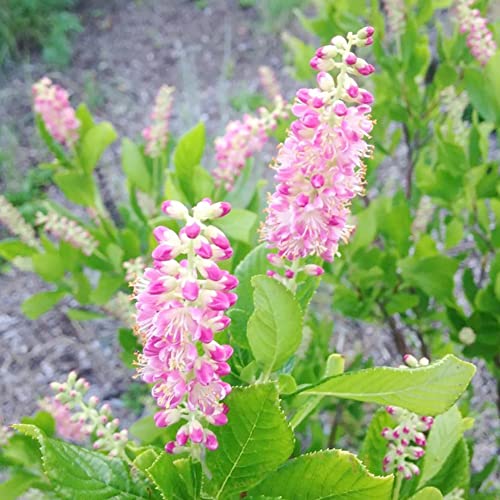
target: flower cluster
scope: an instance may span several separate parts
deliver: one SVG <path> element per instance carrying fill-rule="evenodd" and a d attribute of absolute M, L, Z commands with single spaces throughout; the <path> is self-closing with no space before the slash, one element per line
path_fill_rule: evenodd
<path fill-rule="evenodd" d="M 258 68 L 259 77 L 261 86 L 270 100 L 274 100 L 282 95 L 281 89 L 275 74 L 273 70 L 268 66 L 263 65 Z"/>
<path fill-rule="evenodd" d="M 126 272 L 125 278 L 128 282 L 132 282 L 136 280 L 136 279 L 143 274 L 145 267 L 145 262 L 143 257 L 139 255 L 139 257 L 128 260 L 123 263 L 123 266 Z"/>
<path fill-rule="evenodd" d="M 63 406 L 58 406 L 49 400 L 57 426 L 57 432 L 63 437 L 83 439 L 84 436 L 96 435 L 96 439 L 93 444 L 93 448 L 104 452 L 112 456 L 123 456 L 125 452 L 125 447 L 128 441 L 128 431 L 119 429 L 119 419 L 113 417 L 110 406 L 105 404 L 98 408 L 99 399 L 93 395 L 85 402 L 84 397 L 89 388 L 89 384 L 84 378 L 78 378 L 74 371 L 69 374 L 66 382 L 62 383 L 52 382 L 51 387 L 56 394 L 54 400 Z"/>
<path fill-rule="evenodd" d="M 245 165 L 247 159 L 262 150 L 268 139 L 269 132 L 276 128 L 279 119 L 284 118 L 288 115 L 287 104 L 279 94 L 275 99 L 275 108 L 270 111 L 263 107 L 259 109 L 257 117 L 245 113 L 242 120 L 230 121 L 226 128 L 224 136 L 216 138 L 215 143 L 216 159 L 217 165 L 213 171 L 217 186 L 223 186 L 228 192 L 233 189 L 235 180 Z"/>
<path fill-rule="evenodd" d="M 431 429 L 433 422 L 433 418 L 429 416 L 420 416 L 405 409 L 387 405 L 386 410 L 397 422 L 396 427 L 392 428 L 385 427 L 380 434 L 388 441 L 388 450 L 383 460 L 383 468 L 384 472 L 396 471 L 398 473 L 402 474 L 405 479 L 409 479 L 414 475 L 419 475 L 420 471 L 419 467 L 410 460 L 418 460 L 425 454 L 426 438 L 425 433 Z M 419 360 L 407 353 L 403 358 L 405 364 L 401 367 L 414 368 L 423 367 L 429 365 L 429 360 L 424 357 Z"/>
<path fill-rule="evenodd" d="M 221 402 L 231 390 L 231 386 L 220 378 L 230 372 L 228 361 L 234 350 L 228 345 L 221 345 L 214 340 L 214 334 L 225 329 L 231 320 L 223 313 L 238 299 L 232 291 L 237 285 L 236 277 L 218 267 L 217 262 L 230 258 L 232 254 L 230 243 L 223 233 L 214 226 L 205 224 L 207 220 L 225 216 L 230 210 L 230 205 L 224 202 L 214 203 L 205 198 L 192 209 L 192 216 L 184 205 L 176 201 L 165 201 L 161 207 L 165 214 L 184 223 L 179 233 L 162 226 L 156 227 L 154 234 L 158 244 L 152 253 L 154 263 L 135 284 L 137 316 L 137 332 L 144 344 L 143 353 L 138 356 L 138 372 L 145 382 L 154 384 L 152 394 L 161 410 L 155 415 L 156 426 L 168 426 L 184 420 L 184 424 L 178 429 L 175 440 L 166 444 L 165 448 L 168 453 L 178 453 L 188 449 L 193 457 L 202 459 L 206 449 L 213 450 L 219 446 L 215 435 L 206 425 L 224 425 L 227 421 L 227 406 Z"/>
<path fill-rule="evenodd" d="M 440 127 L 442 134 L 448 137 L 456 143 L 465 148 L 468 141 L 469 128 L 468 123 L 463 120 L 464 113 L 469 103 L 465 91 L 458 94 L 453 86 L 448 86 L 442 90 L 440 96 L 442 100 L 444 115 L 446 119 L 445 123 Z"/>
<path fill-rule="evenodd" d="M 79 137 L 79 131 L 80 123 L 69 101 L 69 96 L 67 91 L 58 85 L 52 83 L 49 78 L 45 77 L 33 85 L 32 90 L 34 101 L 34 109 L 36 113 L 39 113 L 49 134 L 59 143 L 66 146 L 71 147 L 75 144 Z"/>
<path fill-rule="evenodd" d="M 431 429 L 433 422 L 433 417 L 420 416 L 401 408 L 389 406 L 385 409 L 397 422 L 397 426 L 391 429 L 387 427 L 382 430 L 381 435 L 389 441 L 387 453 L 383 460 L 383 468 L 384 472 L 388 472 L 395 471 L 402 474 L 406 479 L 410 479 L 414 475 L 418 475 L 420 471 L 419 467 L 414 463 L 408 460 L 417 460 L 424 455 L 424 448 L 426 444 L 426 438 L 424 433 Z"/>
<path fill-rule="evenodd" d="M 79 443 L 83 442 L 88 436 L 83 430 L 82 424 L 78 421 L 73 420 L 71 410 L 68 405 L 63 403 L 54 397 L 46 397 L 38 403 L 40 408 L 52 415 L 55 421 L 57 435 L 63 439 Z"/>
<path fill-rule="evenodd" d="M 145 153 L 152 158 L 159 158 L 167 144 L 170 116 L 172 107 L 174 87 L 163 85 L 159 90 L 155 100 L 155 104 L 151 116 L 153 123 L 144 129 L 142 133 L 146 142 L 145 149 Z"/>
<path fill-rule="evenodd" d="M 6 227 L 12 234 L 19 237 L 26 244 L 35 248 L 38 247 L 35 231 L 24 219 L 21 214 L 4 196 L 0 195 L 0 223 Z"/>
<path fill-rule="evenodd" d="M 477 9 L 470 8 L 475 2 L 475 0 L 457 0 L 456 9 L 456 15 L 459 27 L 461 33 L 467 33 L 467 45 L 472 55 L 480 64 L 485 65 L 497 50 L 497 46 L 492 34 L 487 25 L 487 20 L 481 16 L 481 12 Z"/>
<path fill-rule="evenodd" d="M 339 36 L 332 38 L 330 45 L 319 48 L 310 65 L 318 71 L 317 80 L 318 87 L 313 89 L 299 89 L 292 111 L 297 118 L 292 124 L 287 139 L 280 147 L 275 166 L 277 186 L 268 203 L 266 220 L 262 228 L 262 236 L 271 248 L 276 248 L 278 257 L 293 261 L 310 256 L 318 256 L 327 261 L 332 261 L 337 252 L 340 240 L 347 241 L 353 229 L 347 222 L 350 200 L 357 195 L 363 194 L 365 167 L 361 160 L 371 155 L 373 148 L 364 141 L 372 129 L 373 122 L 370 116 L 370 105 L 374 100 L 371 93 L 359 87 L 353 78 L 357 75 L 368 76 L 374 71 L 374 67 L 352 52 L 353 48 L 372 44 L 373 27 L 365 27 L 355 34 L 349 33 L 346 38 Z M 333 70 L 337 71 L 336 78 L 328 72 Z"/>
<path fill-rule="evenodd" d="M 132 329 L 135 324 L 135 311 L 129 295 L 119 290 L 112 299 L 102 306 L 102 309 L 113 318 L 114 318 L 121 322 L 128 327 Z"/>
<path fill-rule="evenodd" d="M 44 230 L 51 234 L 56 238 L 65 241 L 74 247 L 79 249 L 87 256 L 91 255 L 99 245 L 98 241 L 93 238 L 88 231 L 83 228 L 74 221 L 60 215 L 54 211 L 50 210 L 45 214 L 39 211 L 36 215 L 36 225 L 42 225 Z"/>

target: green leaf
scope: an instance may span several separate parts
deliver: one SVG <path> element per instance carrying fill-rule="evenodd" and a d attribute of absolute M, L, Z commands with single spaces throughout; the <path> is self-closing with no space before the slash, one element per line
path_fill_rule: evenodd
<path fill-rule="evenodd" d="M 80 122 L 79 133 L 81 137 L 86 134 L 88 130 L 89 130 L 95 126 L 95 123 L 92 116 L 90 111 L 85 103 L 81 103 L 76 110 L 76 116 Z"/>
<path fill-rule="evenodd" d="M 21 424 L 30 424 L 35 426 L 42 430 L 47 436 L 52 437 L 55 432 L 55 421 L 53 416 L 49 413 L 45 411 L 39 411 L 32 417 L 25 416 L 21 418 Z"/>
<path fill-rule="evenodd" d="M 152 487 L 138 470 L 133 478 L 129 468 L 125 462 L 117 458 L 111 458 L 95 452 L 61 441 L 49 438 L 39 429 L 32 425 L 18 424 L 14 427 L 20 432 L 29 436 L 38 441 L 42 454 L 44 470 L 51 484 L 60 497 L 70 500 L 103 500 L 113 498 L 128 500 L 154 498 Z"/>
<path fill-rule="evenodd" d="M 443 499 L 443 495 L 441 493 L 437 488 L 431 487 L 426 487 L 419 491 L 414 495 L 410 497 L 410 500 L 439 500 Z"/>
<path fill-rule="evenodd" d="M 289 500 L 307 500 L 334 499 L 365 500 L 372 499 L 381 500 L 390 499 L 393 477 L 378 477 L 371 474 L 353 454 L 340 450 L 327 450 L 304 455 L 289 461 L 275 472 L 268 475 L 264 481 L 250 492 L 254 494 L 263 494 L 273 496 L 281 496 Z"/>
<path fill-rule="evenodd" d="M 22 312 L 30 319 L 37 319 L 37 318 L 51 309 L 67 294 L 63 291 L 50 291 L 48 292 L 41 292 L 32 296 L 24 301 L 21 307 Z"/>
<path fill-rule="evenodd" d="M 135 422 L 129 427 L 129 431 L 131 435 L 139 439 L 142 444 L 150 444 L 156 441 L 160 437 L 165 434 L 165 430 L 156 426 L 154 419 L 152 415 L 146 415 Z M 163 450 L 161 453 L 163 454 Z"/>
<path fill-rule="evenodd" d="M 422 290 L 427 294 L 452 305 L 454 302 L 453 292 L 454 288 L 454 276 L 458 266 L 458 261 L 444 255 L 439 255 L 421 259 L 409 258 L 399 261 L 399 265 L 401 269 L 404 279 L 410 284 L 416 286 Z"/>
<path fill-rule="evenodd" d="M 419 481 L 420 486 L 426 485 L 439 471 L 452 451 L 462 436 L 463 432 L 462 416 L 455 405 L 446 412 L 435 419 L 427 440 L 426 451 L 423 461 L 422 472 Z"/>
<path fill-rule="evenodd" d="M 392 315 L 396 313 L 402 313 L 414 307 L 419 303 L 419 299 L 417 295 L 413 294 L 401 293 L 397 293 L 399 294 L 392 295 L 389 301 L 386 306 L 386 309 L 389 314 Z"/>
<path fill-rule="evenodd" d="M 205 146 L 205 125 L 201 122 L 180 138 L 173 153 L 173 161 L 176 175 L 182 190 L 188 197 L 192 204 L 199 200 L 194 200 L 195 184 L 197 180 L 195 175 L 196 167 L 200 164 L 203 154 Z"/>
<path fill-rule="evenodd" d="M 250 252 L 244 258 L 235 269 L 235 275 L 240 283 L 234 292 L 238 295 L 238 300 L 237 304 L 238 308 L 246 312 L 249 317 L 254 308 L 253 299 L 253 288 L 251 282 L 253 276 L 265 274 L 270 267 L 269 262 L 266 257 L 269 252 L 264 243 L 255 248 Z"/>
<path fill-rule="evenodd" d="M 288 459 L 294 449 L 294 437 L 279 406 L 278 393 L 274 384 L 259 384 L 242 388 L 235 388 L 225 401 L 231 410 L 231 416 L 227 425 L 217 429 L 219 448 L 207 455 L 207 466 L 213 477 L 203 483 L 203 490 L 216 500 L 246 491 L 262 480 L 265 474 L 271 472 Z"/>
<path fill-rule="evenodd" d="M 222 218 L 217 219 L 213 221 L 214 225 L 218 227 L 232 240 L 240 241 L 251 245 L 255 242 L 257 234 L 256 230 L 258 221 L 258 216 L 253 212 L 243 209 L 234 209 L 228 214 Z"/>
<path fill-rule="evenodd" d="M 135 186 L 145 193 L 149 193 L 152 187 L 152 179 L 140 150 L 138 146 L 128 138 L 124 138 L 122 141 L 121 153 L 122 167 L 129 181 Z"/>
<path fill-rule="evenodd" d="M 68 200 L 79 205 L 86 206 L 94 206 L 95 202 L 95 197 L 96 187 L 93 178 L 88 174 L 70 171 L 71 172 L 57 172 L 54 176 L 54 181 L 61 190 Z"/>
<path fill-rule="evenodd" d="M 155 484 L 158 489 L 162 494 L 162 497 L 166 499 L 181 500 L 199 498 L 193 494 L 192 485 L 187 483 L 176 464 L 180 462 L 181 464 L 185 461 L 174 460 L 173 456 L 163 452 L 158 457 L 154 463 L 147 469 L 146 473 Z"/>
<path fill-rule="evenodd" d="M 71 320 L 78 321 L 87 321 L 97 319 L 101 319 L 107 317 L 103 314 L 98 312 L 80 309 L 67 309 L 66 314 Z"/>
<path fill-rule="evenodd" d="M 120 328 L 119 331 L 119 342 L 123 350 L 121 354 L 121 358 L 125 364 L 129 367 L 133 367 L 133 364 L 136 359 L 135 353 L 142 351 L 142 346 L 139 341 L 137 337 L 132 330 L 125 328 Z"/>
<path fill-rule="evenodd" d="M 305 396 L 313 395 L 328 396 L 386 405 L 392 405 L 402 407 L 419 414 L 430 415 L 438 415 L 448 410 L 465 390 L 475 372 L 475 366 L 459 359 L 452 355 L 447 355 L 442 359 L 426 367 L 417 368 L 410 370 L 406 368 L 377 367 L 351 372 L 328 378 L 315 385 L 302 389 L 298 394 Z"/>
<path fill-rule="evenodd" d="M 387 440 L 381 435 L 382 431 L 385 427 L 393 427 L 394 421 L 384 409 L 379 409 L 374 415 L 368 428 L 366 435 L 359 453 L 359 457 L 371 473 L 378 475 L 384 475 L 383 466 L 383 460 L 387 450 Z"/>
<path fill-rule="evenodd" d="M 464 230 L 463 224 L 458 218 L 454 218 L 447 224 L 446 229 L 445 248 L 452 248 L 459 244 L 463 238 Z"/>
<path fill-rule="evenodd" d="M 116 140 L 118 136 L 110 122 L 102 122 L 89 130 L 83 137 L 80 148 L 80 157 L 83 168 L 85 172 L 90 173 L 94 170 L 100 158 L 106 149 Z"/>
<path fill-rule="evenodd" d="M 469 492 L 470 474 L 469 454 L 466 442 L 462 437 L 458 442 L 437 474 L 425 484 L 438 488 L 443 494 L 447 494 L 456 488 L 462 489 Z"/>
<path fill-rule="evenodd" d="M 279 368 L 293 355 L 300 344 L 302 336 L 302 313 L 299 305 L 291 292 L 275 279 L 267 276 L 256 276 L 251 280 L 254 287 L 254 301 L 255 309 L 248 322 L 247 329 L 247 337 L 253 354 L 255 358 L 268 374 Z"/>
<path fill-rule="evenodd" d="M 90 294 L 90 301 L 94 304 L 98 305 L 102 305 L 106 304 L 119 289 L 123 283 L 123 277 L 119 276 L 114 276 L 107 273 L 101 273 L 101 275 L 97 286 Z"/>
<path fill-rule="evenodd" d="M 19 240 L 13 239 L 5 239 L 0 242 L 0 256 L 7 260 L 11 260 L 16 257 L 30 257 L 38 251 L 36 249 Z"/>
<path fill-rule="evenodd" d="M 26 470 L 18 470 L 12 474 L 8 480 L 0 484 L 0 498 L 3 500 L 15 500 L 21 497 L 21 495 L 31 488 L 35 488 L 41 481 L 40 477 Z"/>

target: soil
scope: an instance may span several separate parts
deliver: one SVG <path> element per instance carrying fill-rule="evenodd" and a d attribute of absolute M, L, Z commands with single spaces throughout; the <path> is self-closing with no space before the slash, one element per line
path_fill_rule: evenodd
<path fill-rule="evenodd" d="M 30 91 L 33 82 L 45 74 L 71 91 L 73 102 L 87 101 L 97 118 L 112 121 L 120 136 L 138 137 L 147 120 L 157 89 L 164 83 L 177 88 L 171 126 L 174 133 L 184 131 L 200 119 L 206 122 L 209 136 L 220 134 L 229 119 L 239 115 L 229 104 L 232 96 L 256 91 L 258 87 L 257 67 L 263 63 L 274 67 L 287 95 L 295 87 L 283 62 L 283 51 L 279 33 L 264 31 L 257 10 L 241 8 L 236 0 L 209 0 L 203 9 L 191 0 L 107 0 L 85 2 L 81 15 L 85 29 L 74 41 L 75 53 L 70 67 L 60 71 L 50 70 L 38 57 L 18 64 L 0 76 L 0 147 L 13 154 L 1 178 L 9 180 L 9 187 L 21 182 L 23 172 L 44 157 L 32 123 Z M 111 401 L 116 413 L 126 417 L 127 413 L 121 406 L 119 396 L 130 382 L 131 373 L 121 364 L 116 337 L 117 324 L 112 321 L 73 323 L 64 314 L 66 302 L 35 321 L 28 320 L 20 311 L 20 304 L 29 296 L 48 287 L 32 274 L 13 269 L 0 276 L 0 416 L 8 424 L 36 410 L 38 398 L 49 393 L 48 384 L 54 380 L 63 380 L 68 371 L 75 369 L 89 380 L 101 399 Z M 356 322 L 341 320 L 336 324 L 337 346 L 348 352 L 371 352 L 376 362 L 397 365 L 388 332 Z M 494 434 L 498 427 L 494 406 L 486 404 L 495 392 L 494 382 L 481 365 L 475 384 L 474 406 L 479 414 L 473 433 L 479 442 L 474 464 L 477 470 L 495 453 Z M 122 186 L 116 148 L 107 158 L 102 172 L 113 195 L 120 197 Z"/>

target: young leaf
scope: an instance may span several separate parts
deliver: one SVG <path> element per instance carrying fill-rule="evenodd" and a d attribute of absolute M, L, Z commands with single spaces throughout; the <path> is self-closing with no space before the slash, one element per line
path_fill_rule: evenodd
<path fill-rule="evenodd" d="M 398 406 L 423 415 L 439 415 L 451 407 L 466 388 L 475 372 L 475 366 L 459 359 L 452 355 L 447 355 L 439 361 L 428 366 L 414 369 L 401 368 L 379 367 L 356 371 L 329 378 L 315 385 L 301 390 L 299 394 L 305 396 L 314 395 L 329 396 L 384 405 L 391 405 Z"/>
<path fill-rule="evenodd" d="M 34 320 L 51 309 L 65 296 L 66 292 L 64 291 L 51 291 L 47 292 L 41 292 L 34 295 L 25 300 L 21 306 L 22 312 L 30 319 Z"/>
<path fill-rule="evenodd" d="M 125 462 L 117 458 L 111 458 L 75 445 L 46 437 L 42 431 L 33 425 L 17 424 L 16 429 L 38 441 L 42 453 L 44 470 L 50 482 L 60 497 L 75 500 L 103 500 L 111 498 L 119 498 L 123 500 L 134 500 L 145 498 L 160 498 L 155 493 L 153 488 L 142 474 L 137 473 L 132 477 L 129 467 Z"/>
<path fill-rule="evenodd" d="M 202 121 L 180 138 L 173 154 L 173 161 L 176 175 L 182 190 L 188 197 L 192 203 L 199 200 L 194 200 L 193 196 L 195 192 L 194 185 L 196 182 L 195 170 L 200 163 L 202 158 L 205 146 L 205 127 Z"/>
<path fill-rule="evenodd" d="M 102 122 L 89 130 L 83 137 L 80 148 L 80 157 L 84 172 L 91 173 L 96 166 L 100 158 L 108 146 L 110 146 L 117 138 L 117 134 L 112 125 L 108 122 Z"/>
<path fill-rule="evenodd" d="M 216 500 L 227 498 L 232 494 L 242 493 L 261 481 L 266 473 L 273 471 L 291 455 L 294 445 L 293 435 L 279 406 L 278 393 L 274 384 L 260 384 L 242 388 L 235 388 L 225 401 L 231 410 L 228 424 L 217 429 L 219 444 L 218 450 L 207 454 L 207 466 L 213 477 L 204 482 L 203 489 L 210 497 Z"/>
<path fill-rule="evenodd" d="M 277 497 L 281 496 L 290 500 L 297 500 L 304 499 L 313 500 L 343 498 L 351 500 L 364 500 L 373 499 L 382 500 L 390 498 L 393 480 L 392 476 L 378 477 L 371 474 L 353 454 L 340 450 L 326 450 L 315 453 L 304 455 L 289 461 L 275 472 L 268 475 L 264 481 L 252 490 L 252 494 L 263 494 Z"/>
<path fill-rule="evenodd" d="M 152 182 L 151 176 L 148 170 L 142 154 L 136 144 L 127 138 L 124 138 L 122 142 L 121 154 L 122 162 L 122 166 L 125 173 L 130 182 L 142 191 L 147 193 L 151 190 Z"/>
<path fill-rule="evenodd" d="M 279 368 L 293 355 L 300 344 L 302 336 L 302 313 L 299 305 L 290 291 L 286 289 L 283 285 L 273 278 L 265 276 L 256 276 L 251 280 L 254 287 L 254 299 L 255 309 L 248 322 L 247 335 L 252 352 L 255 358 L 268 374 Z"/>

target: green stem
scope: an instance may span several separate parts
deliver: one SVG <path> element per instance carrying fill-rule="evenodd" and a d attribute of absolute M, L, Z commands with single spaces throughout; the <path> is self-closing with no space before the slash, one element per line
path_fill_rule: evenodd
<path fill-rule="evenodd" d="M 403 475 L 401 473 L 397 473 L 399 474 L 396 474 L 396 479 L 393 490 L 392 496 L 392 500 L 398 500 L 400 496 L 400 492 L 402 484 Z"/>

